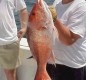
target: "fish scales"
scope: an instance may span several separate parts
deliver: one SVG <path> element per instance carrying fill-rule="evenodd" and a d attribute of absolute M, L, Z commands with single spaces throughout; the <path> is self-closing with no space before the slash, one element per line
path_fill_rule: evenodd
<path fill-rule="evenodd" d="M 26 34 L 27 40 L 28 43 L 32 54 L 35 59 L 36 59 L 37 63 L 37 69 L 36 73 L 35 78 L 34 80 L 51 80 L 51 79 L 48 74 L 46 70 L 46 65 L 49 59 L 52 58 L 54 61 L 54 56 L 52 52 L 53 39 L 52 35 L 54 31 L 54 25 L 52 20 L 52 16 L 49 11 L 47 4 L 42 0 L 37 0 L 37 1 L 34 5 L 31 12 L 30 13 L 28 21 L 29 26 L 28 26 Z"/>

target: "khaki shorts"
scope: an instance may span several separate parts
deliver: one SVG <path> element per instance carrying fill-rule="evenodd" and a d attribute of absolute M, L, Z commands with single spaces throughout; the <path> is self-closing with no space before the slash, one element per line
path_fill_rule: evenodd
<path fill-rule="evenodd" d="M 17 42 L 14 42 L 11 44 L 0 46 L 0 66 L 5 69 L 13 69 L 19 66 L 20 65 L 19 56 L 19 41 L 15 41 Z"/>

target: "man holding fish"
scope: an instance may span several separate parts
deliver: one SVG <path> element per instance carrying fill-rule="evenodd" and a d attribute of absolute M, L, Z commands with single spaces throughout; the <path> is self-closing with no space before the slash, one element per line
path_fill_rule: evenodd
<path fill-rule="evenodd" d="M 48 62 L 47 66 L 47 70 L 51 78 L 51 80 L 86 80 L 86 1 L 84 0 L 61 0 L 60 2 L 56 1 L 59 3 L 54 3 L 54 4 L 56 11 L 57 14 L 54 14 L 51 9 L 51 12 L 53 16 L 55 26 L 58 32 L 58 39 L 55 39 L 54 51 L 55 59 L 56 66 L 52 65 L 51 61 Z"/>
<path fill-rule="evenodd" d="M 27 19 L 28 15 L 25 2 L 23 1 L 25 0 L 0 0 L 0 66 L 3 68 L 7 78 L 7 80 L 16 80 L 16 68 L 20 65 L 19 56 L 19 42 L 25 33 L 27 28 Z M 17 27 L 15 22 L 14 11 L 19 11 L 20 22 L 21 24 L 21 28 L 18 33 L 17 31 Z"/>

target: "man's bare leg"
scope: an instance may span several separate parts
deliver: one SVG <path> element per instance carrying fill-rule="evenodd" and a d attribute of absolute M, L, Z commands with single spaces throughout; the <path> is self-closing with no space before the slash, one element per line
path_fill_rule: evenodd
<path fill-rule="evenodd" d="M 7 80 L 16 80 L 16 70 L 14 69 L 4 69 L 5 75 L 6 73 Z"/>

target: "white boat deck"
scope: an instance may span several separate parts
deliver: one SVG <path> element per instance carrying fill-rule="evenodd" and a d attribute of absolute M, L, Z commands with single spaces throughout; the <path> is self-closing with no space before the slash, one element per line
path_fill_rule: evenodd
<path fill-rule="evenodd" d="M 20 43 L 20 57 L 22 65 L 21 63 L 21 65 L 17 70 L 17 74 L 18 80 L 34 80 L 34 78 L 36 70 L 36 62 L 33 58 L 29 59 L 26 59 L 30 56 L 31 56 L 30 50 L 28 46 L 27 42 L 28 41 L 24 38 L 23 37 Z M 3 71 L 4 70 L 0 68 L 0 80 L 7 80 L 5 75 Z"/>

